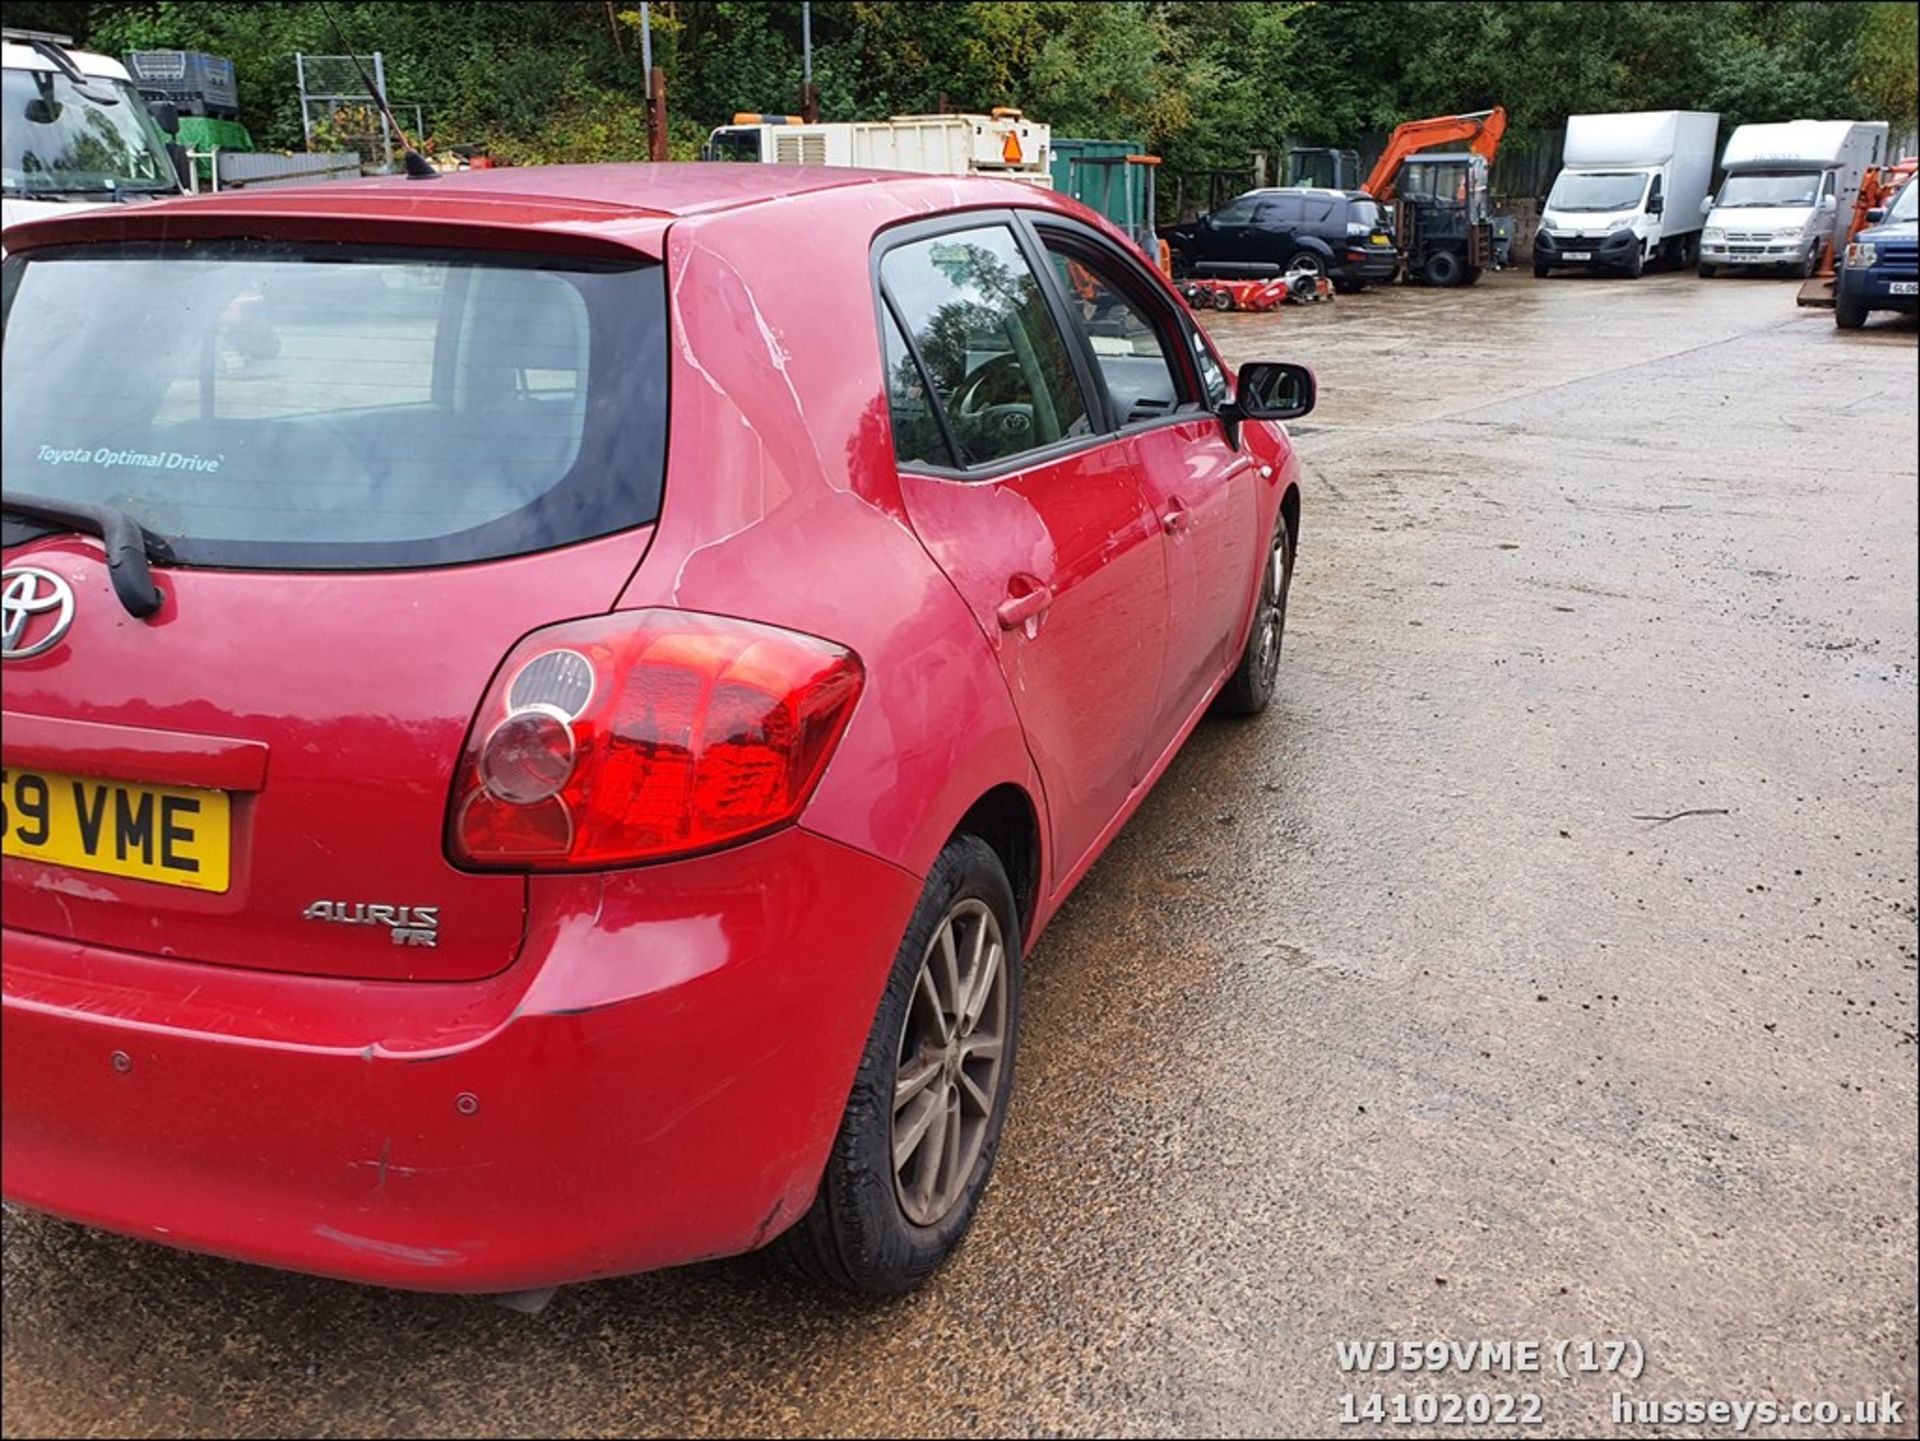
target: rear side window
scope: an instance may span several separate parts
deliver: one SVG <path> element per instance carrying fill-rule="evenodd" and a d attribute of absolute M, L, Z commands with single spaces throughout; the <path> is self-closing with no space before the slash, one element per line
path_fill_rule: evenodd
<path fill-rule="evenodd" d="M 1370 199 L 1349 200 L 1348 209 L 1348 225 L 1370 231 L 1382 224 L 1382 213 L 1377 203 Z"/>
<path fill-rule="evenodd" d="M 1280 196 L 1261 204 L 1258 220 L 1263 224 L 1279 224 L 1296 222 L 1302 218 L 1304 207 L 1303 200 L 1296 196 Z"/>
<path fill-rule="evenodd" d="M 881 261 L 881 278 L 888 300 L 904 324 L 964 466 L 988 466 L 1091 430 L 1087 404 L 1040 282 L 1008 227 L 996 225 L 949 233 L 896 246 Z M 916 458 L 906 452 L 924 447 L 915 426 L 904 439 L 896 433 L 896 449 L 902 462 Z"/>
<path fill-rule="evenodd" d="M 919 464 L 947 468 L 956 464 L 935 411 L 935 399 L 928 392 L 922 375 L 902 332 L 890 311 L 883 308 L 882 323 L 884 337 L 888 403 L 897 461 L 907 465 Z"/>
<path fill-rule="evenodd" d="M 665 453 L 667 357 L 664 288 L 657 265 L 599 266 L 461 253 L 238 242 L 101 247 L 7 260 L 3 406 L 7 490 L 116 505 L 168 540 L 183 564 L 298 569 L 405 567 L 466 562 L 542 550 L 657 519 Z"/>

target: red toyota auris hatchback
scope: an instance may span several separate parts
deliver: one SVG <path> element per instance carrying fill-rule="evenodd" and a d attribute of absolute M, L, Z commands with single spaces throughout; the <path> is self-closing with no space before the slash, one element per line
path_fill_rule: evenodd
<path fill-rule="evenodd" d="M 8 230 L 4 276 L 4 1194 L 22 1204 L 145 1238 L 304 1271 L 429 1290 L 515 1291 L 781 1244 L 820 1279 L 872 1291 L 913 1285 L 959 1242 L 991 1170 L 1013 1078 L 1023 955 L 1207 710 L 1258 712 L 1273 687 L 1299 522 L 1296 463 L 1279 421 L 1312 405 L 1312 377 L 1295 365 L 1248 366 L 1234 384 L 1170 287 L 1112 230 L 1078 207 L 1019 184 L 744 165 L 486 171 L 105 208 Z"/>

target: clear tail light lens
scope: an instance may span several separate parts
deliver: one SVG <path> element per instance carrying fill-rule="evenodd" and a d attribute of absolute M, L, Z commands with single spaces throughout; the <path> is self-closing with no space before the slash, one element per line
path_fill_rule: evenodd
<path fill-rule="evenodd" d="M 774 627 L 684 611 L 644 610 L 569 622 L 534 633 L 515 647 L 477 713 L 457 772 L 449 820 L 448 850 L 457 864 L 478 868 L 583 869 L 635 863 L 708 850 L 756 836 L 794 819 L 804 807 L 846 725 L 864 680 L 857 657 L 831 642 Z"/>

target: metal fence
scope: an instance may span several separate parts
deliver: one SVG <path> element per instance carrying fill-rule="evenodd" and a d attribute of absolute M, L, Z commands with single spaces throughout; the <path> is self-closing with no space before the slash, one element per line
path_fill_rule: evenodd
<path fill-rule="evenodd" d="M 393 169 L 393 137 L 362 75 L 363 70 L 384 95 L 388 89 L 381 51 L 358 57 L 343 55 L 295 54 L 306 149 L 342 152 L 351 149 L 370 157 L 377 156 L 382 172 Z M 424 106 L 416 102 L 396 101 L 388 94 L 388 103 L 395 117 L 417 141 L 425 132 Z"/>

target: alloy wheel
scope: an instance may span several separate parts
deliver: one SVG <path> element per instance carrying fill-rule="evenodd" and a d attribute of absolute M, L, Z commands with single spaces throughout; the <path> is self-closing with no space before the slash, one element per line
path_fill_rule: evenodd
<path fill-rule="evenodd" d="M 1276 671 L 1284 631 L 1286 604 L 1286 532 L 1283 524 L 1276 532 L 1262 584 L 1256 621 L 1256 659 L 1258 672 L 1269 686 Z"/>
<path fill-rule="evenodd" d="M 894 1094 L 891 1142 L 896 1194 L 904 1215 L 917 1226 L 935 1226 L 959 1203 L 988 1136 L 1004 1065 L 1008 1006 L 1004 938 L 999 919 L 985 902 L 971 898 L 958 901 L 941 921 L 923 957 L 901 1034 Z"/>

